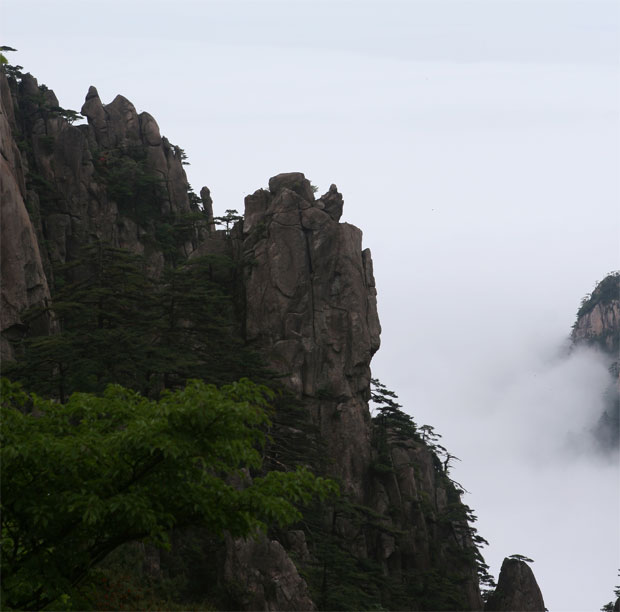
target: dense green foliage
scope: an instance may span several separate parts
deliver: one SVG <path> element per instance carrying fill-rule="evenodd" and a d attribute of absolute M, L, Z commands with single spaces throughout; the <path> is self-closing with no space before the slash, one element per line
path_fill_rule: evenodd
<path fill-rule="evenodd" d="M 247 536 L 275 522 L 283 524 L 298 520 L 301 516 L 294 503 L 307 502 L 315 493 L 323 496 L 334 491 L 332 483 L 315 477 L 303 467 L 293 471 L 272 471 L 249 480 L 246 469 L 260 470 L 262 459 L 260 448 L 265 441 L 260 427 L 269 424 L 266 412 L 269 390 L 245 380 L 219 389 L 194 380 L 183 390 L 165 393 L 159 401 L 152 401 L 119 386 L 109 386 L 102 397 L 77 392 L 64 405 L 29 394 L 4 379 L 2 383 L 2 499 L 3 607 L 38 610 L 70 591 L 88 575 L 89 570 L 122 543 L 146 538 L 158 546 L 167 546 L 170 528 L 198 524 L 216 534 L 226 530 L 234 536 Z"/>

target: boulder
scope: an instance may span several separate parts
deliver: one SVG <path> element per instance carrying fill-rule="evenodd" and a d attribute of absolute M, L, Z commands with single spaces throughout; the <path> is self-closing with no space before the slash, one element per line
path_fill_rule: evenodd
<path fill-rule="evenodd" d="M 281 173 L 269 179 L 269 190 L 273 195 L 277 195 L 284 188 L 289 189 L 297 194 L 305 200 L 309 202 L 314 202 L 314 191 L 310 183 L 301 172 L 293 172 L 289 173 Z"/>

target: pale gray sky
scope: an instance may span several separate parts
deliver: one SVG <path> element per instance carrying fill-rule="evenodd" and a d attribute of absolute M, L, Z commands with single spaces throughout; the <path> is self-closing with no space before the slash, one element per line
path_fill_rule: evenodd
<path fill-rule="evenodd" d="M 335 181 L 345 197 L 345 219 L 361 228 L 375 261 L 383 344 L 373 363 L 373 373 L 396 392 L 417 422 L 435 425 L 450 450 L 462 459 L 453 474 L 471 493 L 465 500 L 479 515 L 478 529 L 492 544 L 484 553 L 496 577 L 503 557 L 513 553 L 530 555 L 549 610 L 596 610 L 611 598 L 620 561 L 618 462 L 596 458 L 573 439 L 596 419 L 606 366 L 594 355 L 559 356 L 581 298 L 610 270 L 619 268 L 620 132 L 620 4 L 614 1 L 522 0 L 317 1 L 79 0 L 3 0 L 0 10 L 0 40 L 20 50 L 10 58 L 55 90 L 62 106 L 78 110 L 91 83 L 107 103 L 119 92 L 156 118 L 163 133 L 189 155 L 188 177 L 196 191 L 208 184 L 218 212 L 243 206 L 243 197 L 280 172 L 301 170 L 323 192 Z"/>

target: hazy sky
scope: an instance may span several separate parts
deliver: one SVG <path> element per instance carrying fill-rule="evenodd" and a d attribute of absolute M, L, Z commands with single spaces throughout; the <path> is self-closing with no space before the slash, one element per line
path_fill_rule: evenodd
<path fill-rule="evenodd" d="M 210 186 L 217 214 L 230 207 L 242 210 L 244 195 L 266 185 L 269 177 L 284 171 L 303 171 L 323 194 L 334 181 L 345 196 L 345 220 L 359 226 L 374 256 L 383 344 L 373 363 L 373 374 L 398 393 L 407 411 L 420 423 L 434 424 L 450 451 L 461 458 L 452 475 L 470 492 L 465 501 L 477 512 L 479 532 L 491 542 L 484 554 L 496 578 L 504 556 L 518 552 L 536 559 L 533 567 L 549 610 L 597 610 L 611 598 L 620 561 L 618 458 L 600 458 L 587 447 L 585 432 L 597 419 L 606 366 L 597 355 L 579 351 L 568 357 L 561 352 L 582 296 L 611 270 L 619 268 L 620 134 L 620 6 L 618 2 L 546 0 L 311 1 L 87 0 L 1 0 L 0 43 L 19 49 L 10 58 L 56 91 L 61 106 L 79 110 L 89 85 L 96 85 L 105 104 L 120 93 L 156 118 L 163 134 L 189 154 L 188 176 L 195 190 Z"/>

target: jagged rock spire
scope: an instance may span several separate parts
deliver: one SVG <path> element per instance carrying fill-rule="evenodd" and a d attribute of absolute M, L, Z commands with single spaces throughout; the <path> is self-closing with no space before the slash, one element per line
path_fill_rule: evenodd
<path fill-rule="evenodd" d="M 528 564 L 519 559 L 505 558 L 502 564 L 496 590 L 490 596 L 485 606 L 485 612 L 545 612 L 545 606 L 542 594 L 531 569 Z"/>

